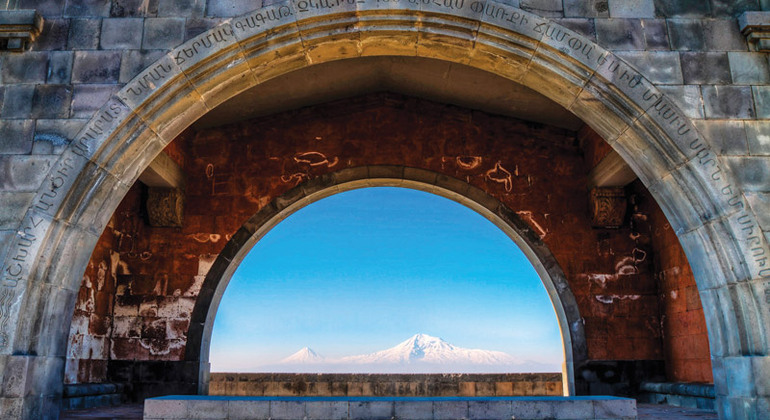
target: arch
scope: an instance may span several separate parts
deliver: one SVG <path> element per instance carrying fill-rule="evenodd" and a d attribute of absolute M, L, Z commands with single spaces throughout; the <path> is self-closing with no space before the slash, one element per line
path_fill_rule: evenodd
<path fill-rule="evenodd" d="M 575 369 L 588 360 L 585 332 L 576 299 L 559 264 L 548 248 L 527 223 L 505 205 L 482 190 L 464 182 L 432 171 L 422 169 L 381 165 L 348 168 L 301 183 L 264 207 L 241 226 L 219 254 L 207 274 L 192 313 L 185 356 L 186 362 L 199 362 L 199 393 L 208 393 L 209 351 L 213 326 L 219 304 L 232 276 L 242 261 L 259 240 L 280 222 L 307 205 L 335 194 L 355 189 L 378 186 L 394 186 L 426 191 L 455 201 L 477 212 L 492 222 L 508 236 L 523 252 L 535 269 L 543 283 L 555 310 L 561 333 L 565 359 L 562 375 L 565 395 L 576 395 L 576 384 Z"/>
<path fill-rule="evenodd" d="M 23 218 L 4 261 L 0 295 L 0 355 L 35 354 L 31 363 L 59 364 L 69 315 L 60 316 L 61 308 L 72 308 L 81 274 L 98 237 L 125 192 L 154 157 L 187 126 L 223 101 L 276 76 L 323 62 L 373 55 L 396 55 L 434 58 L 482 69 L 534 89 L 579 116 L 621 154 L 658 201 L 678 235 L 691 263 L 704 305 L 715 370 L 745 370 L 752 380 L 759 381 L 761 368 L 743 355 L 768 355 L 770 342 L 764 326 L 770 323 L 764 295 L 770 252 L 754 213 L 728 170 L 691 122 L 676 106 L 636 69 L 592 41 L 545 18 L 490 0 L 404 0 L 390 3 L 383 0 L 295 0 L 276 3 L 232 19 L 180 45 L 139 74 L 105 104 L 84 127 L 52 167 Z M 752 411 L 761 397 L 754 387 L 726 387 L 726 375 L 715 374 L 722 404 L 728 404 L 727 396 L 743 402 L 731 405 Z M 61 370 L 51 369 L 44 375 L 29 375 L 25 381 L 49 382 Z"/>

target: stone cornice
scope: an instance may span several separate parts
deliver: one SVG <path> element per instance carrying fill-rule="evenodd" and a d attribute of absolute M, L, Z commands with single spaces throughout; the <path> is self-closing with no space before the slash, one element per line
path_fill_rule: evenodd
<path fill-rule="evenodd" d="M 43 18 L 35 11 L 37 10 L 0 10 L 0 50 L 17 51 L 24 51 L 36 38 L 42 32 L 43 24 Z"/>
<path fill-rule="evenodd" d="M 770 12 L 765 12 L 752 11 L 745 12 L 739 16 L 738 21 L 742 33 L 747 39 L 750 46 L 757 51 L 764 52 L 770 52 Z"/>

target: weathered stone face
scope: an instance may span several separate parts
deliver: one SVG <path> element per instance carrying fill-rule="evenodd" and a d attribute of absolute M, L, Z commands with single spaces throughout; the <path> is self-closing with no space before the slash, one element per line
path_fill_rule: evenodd
<path fill-rule="evenodd" d="M 659 203 L 687 254 L 704 305 L 721 413 L 724 418 L 744 418 L 766 411 L 769 393 L 763 381 L 768 353 L 768 247 L 766 168 L 768 164 L 767 118 L 767 65 L 751 32 L 751 50 L 740 32 L 737 16 L 767 6 L 759 1 L 734 2 L 626 1 L 478 2 L 329 3 L 320 8 L 300 2 L 278 2 L 255 11 L 251 1 L 207 2 L 67 2 L 20 2 L 44 17 L 43 30 L 27 53 L 0 52 L 0 120 L 13 134 L 0 141 L 0 163 L 3 213 L 0 241 L 2 261 L 0 341 L 3 366 L 30 366 L 22 374 L 25 392 L 10 389 L 2 394 L 3 412 L 18 418 L 40 418 L 55 407 L 59 368 L 63 355 L 71 310 L 91 251 L 115 209 L 144 166 L 188 125 L 223 101 L 266 80 L 326 61 L 377 55 L 421 56 L 475 67 L 527 85 L 579 116 L 619 152 Z M 762 14 L 742 17 L 742 22 L 762 26 Z M 498 170 L 492 173 L 506 189 L 505 172 Z M 4 382 L 17 375 L 8 367 L 3 369 Z M 186 39 L 188 43 L 164 54 Z"/>

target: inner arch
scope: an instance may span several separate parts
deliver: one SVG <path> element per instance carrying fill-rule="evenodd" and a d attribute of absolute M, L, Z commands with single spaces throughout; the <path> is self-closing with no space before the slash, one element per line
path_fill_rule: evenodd
<path fill-rule="evenodd" d="M 229 372 L 368 373 L 495 373 L 560 372 L 564 359 L 561 337 L 552 304 L 536 271 L 518 247 L 490 221 L 462 205 L 434 194 L 403 188 L 378 187 L 344 192 L 308 205 L 278 224 L 252 249 L 236 271 L 220 305 L 213 332 L 211 355 L 212 371 Z M 411 346 L 394 346 L 413 336 L 417 338 Z M 481 350 L 466 353 L 460 348 Z"/>

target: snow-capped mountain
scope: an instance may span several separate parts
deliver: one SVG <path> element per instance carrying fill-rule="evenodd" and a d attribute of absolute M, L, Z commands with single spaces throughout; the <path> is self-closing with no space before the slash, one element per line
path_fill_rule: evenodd
<path fill-rule="evenodd" d="M 514 357 L 502 352 L 457 347 L 439 338 L 424 334 L 416 334 L 405 341 L 389 349 L 365 355 L 351 356 L 340 359 L 341 362 L 350 363 L 379 364 L 383 363 L 388 364 L 434 363 L 439 364 L 490 364 L 503 365 L 519 363 Z"/>
<path fill-rule="evenodd" d="M 278 363 L 283 364 L 303 364 L 320 363 L 324 362 L 325 358 L 314 351 L 310 347 L 305 347 L 290 356 L 283 359 Z"/>
<path fill-rule="evenodd" d="M 252 371 L 261 372 L 348 373 L 492 373 L 515 372 L 557 372 L 561 370 L 559 365 L 529 361 L 521 361 L 505 352 L 463 348 L 455 346 L 439 338 L 424 334 L 417 334 L 391 348 L 369 354 L 350 356 L 335 359 L 322 357 L 307 346 L 276 364 L 258 367 Z"/>

